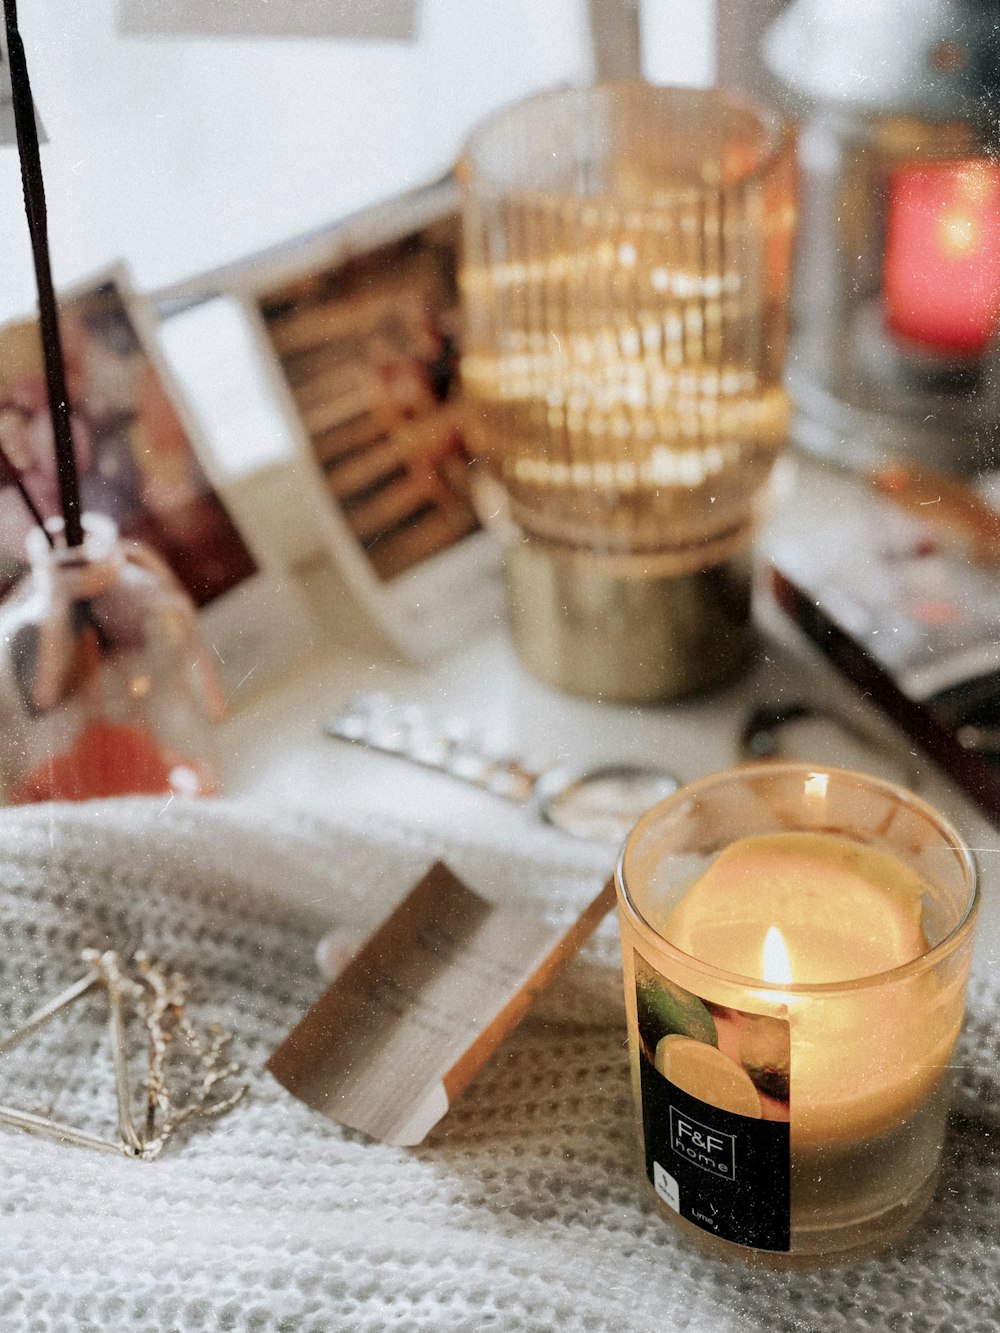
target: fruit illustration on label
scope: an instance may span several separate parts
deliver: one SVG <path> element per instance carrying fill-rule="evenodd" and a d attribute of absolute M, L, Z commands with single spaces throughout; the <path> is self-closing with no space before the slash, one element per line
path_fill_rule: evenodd
<path fill-rule="evenodd" d="M 664 979 L 638 973 L 636 979 L 637 1015 L 639 1036 L 651 1060 L 662 1038 L 671 1034 L 681 1035 L 714 1046 L 718 1043 L 716 1024 L 704 1003 L 696 996 Z"/>
<path fill-rule="evenodd" d="M 739 1053 L 741 1062 L 754 1084 L 761 1092 L 780 1101 L 787 1101 L 789 1097 L 789 1043 L 787 1023 L 765 1016 L 749 1016 L 740 1037 Z"/>
<path fill-rule="evenodd" d="M 669 1035 L 661 1039 L 656 1048 L 654 1062 L 656 1069 L 675 1086 L 701 1101 L 724 1110 L 755 1119 L 762 1119 L 762 1109 L 757 1091 L 747 1072 L 714 1046 L 680 1035 Z"/>

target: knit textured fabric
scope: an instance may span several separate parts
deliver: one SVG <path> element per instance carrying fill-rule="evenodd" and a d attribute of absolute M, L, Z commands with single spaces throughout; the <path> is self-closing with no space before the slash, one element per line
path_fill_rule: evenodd
<path fill-rule="evenodd" d="M 14 810 L 0 814 L 0 1032 L 7 1032 L 79 974 L 81 948 L 143 949 L 184 969 L 197 983 L 191 1016 L 231 1028 L 250 1088 L 244 1101 L 221 1120 L 196 1123 L 151 1163 L 95 1153 L 0 1127 L 4 1166 L 0 1194 L 0 1328 L 6 1333 L 233 1330 L 239 1333 L 373 1333 L 377 1330 L 741 1331 L 990 1329 L 1000 1308 L 1000 1030 L 997 981 L 974 976 L 966 1027 L 956 1056 L 958 1085 L 946 1160 L 935 1201 L 902 1249 L 825 1272 L 777 1274 L 716 1262 L 689 1248 L 651 1206 L 636 1171 L 616 926 L 611 917 L 418 1149 L 389 1148 L 331 1123 L 292 1098 L 262 1069 L 267 1056 L 323 988 L 313 951 L 329 925 L 370 930 L 436 857 L 444 858 L 473 888 L 566 921 L 594 895 L 607 869 L 605 855 L 551 835 L 517 851 L 450 839 L 345 809 L 329 820 L 226 803 L 123 802 Z M 108 1133 L 115 1117 L 101 1006 L 90 999 L 0 1063 L 0 1101 Z"/>

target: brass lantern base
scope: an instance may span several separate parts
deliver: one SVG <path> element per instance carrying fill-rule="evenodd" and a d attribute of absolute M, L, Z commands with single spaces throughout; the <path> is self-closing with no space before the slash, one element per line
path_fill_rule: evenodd
<path fill-rule="evenodd" d="M 521 661 L 533 675 L 566 692 L 613 701 L 640 703 L 662 702 L 721 684 L 746 667 L 752 655 L 750 550 L 706 566 L 678 572 L 667 559 L 654 555 L 607 555 L 550 543 L 523 535 L 508 550 L 507 572 L 513 636 Z"/>

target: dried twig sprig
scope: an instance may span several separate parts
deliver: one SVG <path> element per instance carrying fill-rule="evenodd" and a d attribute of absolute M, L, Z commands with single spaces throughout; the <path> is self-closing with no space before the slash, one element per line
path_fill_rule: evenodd
<path fill-rule="evenodd" d="M 213 1024 L 206 1034 L 194 1026 L 187 1014 L 188 980 L 178 971 L 170 970 L 140 952 L 126 971 L 114 951 L 85 950 L 82 957 L 87 969 L 82 977 L 29 1018 L 25 1024 L 0 1044 L 0 1056 L 13 1049 L 98 985 L 106 991 L 116 1090 L 117 1126 L 115 1139 L 104 1139 L 46 1116 L 0 1105 L 0 1122 L 57 1140 L 147 1160 L 157 1158 L 181 1124 L 196 1118 L 216 1118 L 234 1107 L 246 1092 L 246 1085 L 232 1086 L 241 1068 L 226 1058 L 232 1035 Z M 145 1095 L 145 1114 L 141 1130 L 135 1125 L 127 1043 L 127 1014 L 134 1014 L 144 1026 L 148 1044 L 147 1069 L 141 1085 Z M 174 1055 L 180 1045 L 185 1046 L 183 1062 Z"/>
<path fill-rule="evenodd" d="M 192 1025 L 186 1011 L 188 984 L 182 974 L 165 969 L 140 953 L 135 960 L 137 974 L 146 989 L 139 997 L 138 1007 L 149 1038 L 149 1069 L 143 1084 L 148 1098 L 142 1157 L 156 1157 L 179 1126 L 192 1118 L 216 1118 L 235 1106 L 247 1090 L 243 1084 L 228 1092 L 221 1086 L 240 1076 L 240 1065 L 225 1059 L 232 1037 L 216 1023 L 209 1028 L 207 1037 Z M 195 1069 L 184 1081 L 171 1076 L 177 1069 L 176 1059 L 171 1070 L 170 1057 L 181 1038 L 185 1042 L 189 1063 L 193 1057 Z"/>

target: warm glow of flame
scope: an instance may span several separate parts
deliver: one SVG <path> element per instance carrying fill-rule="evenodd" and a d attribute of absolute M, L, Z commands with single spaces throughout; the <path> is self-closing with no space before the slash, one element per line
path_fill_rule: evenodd
<path fill-rule="evenodd" d="M 790 985 L 793 981 L 791 964 L 785 942 L 780 930 L 775 926 L 771 926 L 767 932 L 762 951 L 762 975 L 763 979 L 779 985 Z"/>
<path fill-rule="evenodd" d="M 946 213 L 939 219 L 937 231 L 939 247 L 943 254 L 955 258 L 966 256 L 978 249 L 981 243 L 981 229 L 975 216 L 969 213 L 955 209 Z"/>
<path fill-rule="evenodd" d="M 826 796 L 829 777 L 827 773 L 816 772 L 809 775 L 804 784 L 804 794 L 809 797 L 822 798 Z"/>

